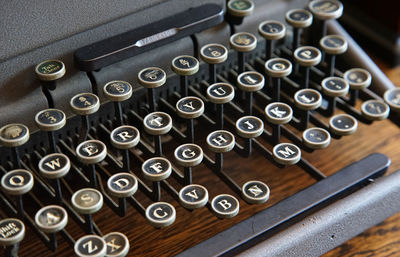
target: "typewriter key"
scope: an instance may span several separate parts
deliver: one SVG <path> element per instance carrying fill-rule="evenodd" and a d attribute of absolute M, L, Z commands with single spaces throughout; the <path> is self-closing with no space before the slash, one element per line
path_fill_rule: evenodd
<path fill-rule="evenodd" d="M 29 139 L 29 131 L 28 127 L 22 124 L 14 123 L 12 124 L 8 124 L 4 126 L 0 129 L 0 144 L 6 147 L 15 147 L 20 146 L 26 143 Z"/>
<path fill-rule="evenodd" d="M 155 227 L 158 228 L 166 227 L 170 225 L 174 222 L 176 217 L 176 213 L 175 209 L 171 204 L 164 202 L 155 202 L 147 207 L 146 210 L 145 215 L 150 224 Z"/>
<path fill-rule="evenodd" d="M 36 213 L 35 218 L 35 222 L 38 227 L 45 233 L 55 233 L 64 229 L 67 224 L 68 220 L 68 215 L 66 211 L 63 207 L 56 205 L 50 205 L 42 208 Z"/>
<path fill-rule="evenodd" d="M 114 196 L 119 198 L 132 196 L 137 190 L 138 186 L 138 182 L 135 176 L 129 173 L 117 173 L 110 177 L 107 182 L 108 192 L 109 190 L 110 194 Z"/>
<path fill-rule="evenodd" d="M 327 60 L 328 65 L 327 68 L 327 75 L 329 76 L 333 76 L 334 74 L 335 63 L 336 55 L 342 54 L 347 51 L 348 46 L 347 42 L 345 38 L 339 35 L 327 35 L 320 40 L 320 45 L 323 51 L 326 53 L 329 60 Z"/>
<path fill-rule="evenodd" d="M 329 77 L 324 79 L 321 83 L 322 89 L 323 94 L 324 94 L 331 97 L 337 97 L 344 96 L 348 93 L 349 89 L 349 85 L 346 80 L 343 79 L 338 77 Z"/>
<path fill-rule="evenodd" d="M 358 97 L 359 92 L 358 91 L 366 88 L 370 86 L 371 82 L 371 75 L 367 70 L 359 68 L 354 68 L 349 70 L 344 73 L 343 78 L 349 83 L 350 87 L 350 99 L 349 104 L 353 105 L 354 106 Z"/>
<path fill-rule="evenodd" d="M 212 44 L 208 44 L 202 47 L 200 51 L 200 55 L 203 61 L 205 61 L 209 66 L 209 83 L 212 84 L 216 83 L 216 68 L 215 64 L 222 63 L 226 61 L 228 56 L 228 51 L 224 45 L 213 43 Z"/>
<path fill-rule="evenodd" d="M 17 169 L 8 172 L 2 176 L 1 181 L 1 185 L 3 190 L 6 194 L 19 196 L 28 193 L 33 187 L 34 183 L 34 179 L 32 175 L 28 170 L 21 169 Z"/>
<path fill-rule="evenodd" d="M 183 118 L 189 119 L 193 119 L 198 117 L 202 115 L 204 111 L 204 104 L 203 102 L 200 98 L 196 97 L 188 96 L 190 97 L 186 97 L 182 98 L 177 102 L 176 107 L 178 115 Z"/>
<path fill-rule="evenodd" d="M 268 104 L 265 109 L 266 117 L 269 122 L 273 124 L 282 125 L 280 124 L 285 124 L 291 121 L 293 113 L 292 108 L 288 105 L 284 103 L 278 102 L 274 102 L 269 104 Z"/>
<path fill-rule="evenodd" d="M 281 39 L 285 36 L 286 32 L 286 28 L 284 24 L 278 21 L 270 20 L 268 20 L 263 22 L 259 25 L 258 30 L 259 34 L 264 38 L 266 42 L 265 45 L 265 60 L 269 60 L 272 56 L 273 50 L 273 45 L 272 41 Z"/>
<path fill-rule="evenodd" d="M 332 132 L 338 135 L 344 136 L 353 134 L 357 129 L 358 124 L 357 120 L 353 117 L 347 114 L 339 114 L 332 117 L 329 122 L 329 127 Z"/>
<path fill-rule="evenodd" d="M 41 81 L 54 81 L 59 79 L 63 77 L 64 76 L 66 71 L 65 66 L 63 62 L 59 60 L 45 60 L 37 65 L 35 68 L 35 72 L 38 77 Z"/>
<path fill-rule="evenodd" d="M 252 1 L 246 0 L 229 0 L 227 5 L 227 9 L 230 14 L 237 17 L 244 17 L 249 15 L 252 14 L 252 13 L 254 9 L 254 4 Z"/>
<path fill-rule="evenodd" d="M 315 127 L 305 130 L 303 133 L 302 140 L 303 138 L 303 144 L 307 147 L 313 149 L 320 149 L 325 148 L 330 145 L 331 137 L 329 133 L 329 132 L 324 129 Z"/>
<path fill-rule="evenodd" d="M 336 19 L 337 19 L 342 16 L 343 10 L 343 5 L 339 1 L 333 0 L 314 0 L 316 1 L 311 1 L 308 6 L 309 10 L 312 12 L 315 17 L 321 20 Z"/>
<path fill-rule="evenodd" d="M 295 104 L 297 107 L 303 110 L 314 110 L 318 108 L 319 108 L 322 102 L 322 98 L 319 92 L 313 89 L 301 89 L 296 92 L 294 96 Z"/>
<path fill-rule="evenodd" d="M 155 112 L 148 114 L 144 119 L 143 124 L 144 122 L 144 128 L 146 132 L 152 135 L 160 135 L 168 133 L 172 127 L 172 119 L 167 113 L 161 112 Z"/>
<path fill-rule="evenodd" d="M 99 98 L 95 95 L 91 93 L 81 93 L 76 95 L 71 99 L 70 104 L 74 112 L 75 113 L 83 116 L 92 114 L 98 111 L 100 106 L 100 103 Z"/>
<path fill-rule="evenodd" d="M 161 181 L 169 177 L 171 173 L 172 169 L 170 162 L 166 158 L 160 157 L 154 157 L 147 160 L 142 164 L 142 168 L 143 176 L 147 179 L 151 181 Z"/>
<path fill-rule="evenodd" d="M 214 152 L 217 153 L 222 153 L 231 151 L 234 148 L 235 144 L 235 138 L 233 134 L 228 131 L 224 130 L 216 130 L 218 131 L 211 132 L 207 137 L 206 141 L 209 149 Z"/>
<path fill-rule="evenodd" d="M 230 44 L 232 48 L 236 51 L 237 51 L 238 64 L 238 68 L 237 70 L 238 74 L 239 74 L 245 71 L 245 67 L 244 66 L 245 62 L 245 58 L 244 53 L 249 52 L 255 49 L 257 45 L 257 39 L 253 34 L 245 32 L 240 32 L 235 34 L 230 37 Z"/>
<path fill-rule="evenodd" d="M 223 123 L 224 111 L 223 104 L 230 102 L 234 97 L 235 93 L 234 89 L 230 84 L 226 83 L 217 83 L 210 85 L 207 89 L 207 98 L 213 103 L 217 104 L 216 120 L 217 128 L 222 129 L 223 127 L 224 121 Z"/>
<path fill-rule="evenodd" d="M 263 75 L 257 72 L 253 71 L 247 71 L 249 72 L 244 72 L 240 74 L 237 78 L 237 84 L 240 89 L 245 92 L 246 92 L 246 108 L 245 112 L 247 115 L 251 115 L 252 113 L 253 99 L 253 92 L 255 92 L 261 90 L 264 86 L 265 82 L 264 77 Z"/>
<path fill-rule="evenodd" d="M 88 164 L 95 164 L 101 162 L 105 158 L 107 154 L 107 150 L 105 144 L 102 142 L 98 140 L 89 140 L 87 141 L 80 143 L 76 149 L 77 158 L 83 163 Z"/>
<path fill-rule="evenodd" d="M 127 125 L 123 125 L 123 126 L 118 127 L 113 130 L 110 135 L 110 139 L 113 146 L 119 149 L 129 149 L 136 146 L 139 142 L 140 138 L 140 133 L 138 129 L 132 126 Z"/>
<path fill-rule="evenodd" d="M 127 237 L 123 234 L 119 232 L 111 232 L 102 237 L 105 242 L 107 247 L 107 251 L 106 256 L 111 257 L 123 257 L 127 255 L 129 251 L 130 247 L 129 241 Z"/>
<path fill-rule="evenodd" d="M 104 239 L 97 235 L 86 235 L 80 238 L 75 242 L 74 249 L 75 254 L 80 257 L 101 257 L 106 256 L 107 251 L 107 247 L 106 243 Z"/>
<path fill-rule="evenodd" d="M 273 157 L 276 162 L 283 165 L 291 165 L 295 164 L 300 160 L 301 156 L 301 151 L 296 145 L 289 143 L 281 143 L 279 144 L 274 146 L 273 151 Z"/>
<path fill-rule="evenodd" d="M 148 89 L 148 98 L 150 110 L 154 112 L 156 109 L 155 97 L 154 92 L 155 94 L 154 89 L 161 86 L 165 84 L 166 80 L 166 75 L 165 71 L 160 68 L 156 67 L 150 67 L 143 69 L 139 72 L 138 76 L 138 80 L 140 84 Z"/>
<path fill-rule="evenodd" d="M 61 129 L 66 123 L 66 116 L 64 112 L 60 110 L 56 109 L 46 109 L 37 113 L 35 117 L 35 121 L 40 130 L 45 131 L 55 131 Z"/>
<path fill-rule="evenodd" d="M 41 173 L 43 177 L 51 179 L 55 179 L 63 177 L 69 172 L 71 166 L 69 158 L 65 155 L 61 153 L 54 153 L 47 155 L 40 160 L 38 166 Z"/>
<path fill-rule="evenodd" d="M 395 113 L 400 111 L 400 88 L 394 88 L 387 90 L 384 94 L 384 99 L 385 101 Z"/>
<path fill-rule="evenodd" d="M 25 235 L 25 228 L 24 224 L 21 220 L 13 218 L 7 218 L 0 221 L 0 245 L 5 246 L 11 246 L 20 243 L 23 239 Z"/>
<path fill-rule="evenodd" d="M 275 101 L 279 101 L 280 97 L 280 87 L 281 81 L 280 79 L 289 75 L 292 71 L 292 66 L 291 62 L 286 59 L 282 58 L 273 58 L 268 60 L 265 64 L 265 70 L 267 75 L 273 78 L 273 100 Z"/>
<path fill-rule="evenodd" d="M 299 46 L 300 38 L 300 30 L 308 27 L 312 24 L 313 18 L 312 14 L 308 11 L 303 9 L 294 9 L 287 12 L 285 18 L 286 22 L 292 26 L 293 28 L 293 33 L 292 50 L 296 50 Z"/>
<path fill-rule="evenodd" d="M 371 120 L 381 120 L 386 119 L 389 115 L 390 109 L 388 105 L 382 101 L 378 100 L 368 100 L 362 104 L 361 109 L 362 114 L 368 119 Z"/>
<path fill-rule="evenodd" d="M 203 158 L 203 151 L 201 147 L 195 144 L 184 144 L 179 146 L 175 149 L 174 154 L 175 158 L 179 165 L 180 165 L 184 167 L 191 167 L 199 165 L 202 162 Z"/>
<path fill-rule="evenodd" d="M 182 188 L 179 192 L 179 200 L 182 206 L 190 210 L 203 207 L 207 204 L 209 198 L 207 189 L 204 186 L 196 184 L 191 184 Z"/>
<path fill-rule="evenodd" d="M 182 56 L 175 57 L 172 61 L 171 66 L 172 70 L 177 74 L 181 76 L 180 77 L 181 97 L 184 97 L 188 95 L 187 80 L 187 76 L 189 75 L 193 75 L 197 73 L 199 69 L 199 64 L 198 60 L 194 57 L 186 55 L 182 55 Z"/>
<path fill-rule="evenodd" d="M 182 98 L 176 103 L 176 107 L 178 115 L 183 118 L 187 119 L 187 125 L 186 136 L 189 142 L 193 142 L 194 140 L 194 123 L 193 119 L 199 117 L 203 114 L 204 110 L 204 104 L 202 100 L 197 97 L 193 97 L 189 96 L 191 97 L 186 97 Z"/>
<path fill-rule="evenodd" d="M 270 194 L 270 190 L 268 186 L 264 183 L 260 181 L 247 181 L 242 187 L 242 196 L 245 201 L 251 204 L 258 204 L 265 203 L 269 198 Z"/>
<path fill-rule="evenodd" d="M 95 213 L 102 208 L 103 204 L 103 197 L 101 193 L 97 190 L 93 188 L 84 188 L 75 192 L 72 196 L 71 201 L 74 208 L 78 213 L 83 214 L 91 214 Z"/>
<path fill-rule="evenodd" d="M 304 72 L 304 79 L 303 88 L 308 88 L 309 86 L 309 75 L 310 67 L 319 64 L 321 60 L 321 52 L 317 48 L 310 46 L 304 46 L 297 48 L 294 52 L 294 58 L 298 64 L 299 63 L 303 68 Z"/>
<path fill-rule="evenodd" d="M 262 120 L 254 116 L 246 116 L 239 118 L 236 122 L 236 131 L 241 137 L 246 138 L 254 138 L 259 136 L 263 133 L 264 127 Z"/>
<path fill-rule="evenodd" d="M 132 85 L 128 83 L 129 82 L 116 80 L 117 81 L 111 81 L 107 83 L 106 84 L 103 89 L 105 95 L 108 100 L 116 102 L 121 102 L 129 99 L 132 95 Z"/>
<path fill-rule="evenodd" d="M 213 198 L 211 204 L 212 209 L 216 217 L 223 219 L 226 218 L 231 218 L 237 215 L 239 211 L 239 201 L 234 197 L 228 194 L 220 194 Z"/>

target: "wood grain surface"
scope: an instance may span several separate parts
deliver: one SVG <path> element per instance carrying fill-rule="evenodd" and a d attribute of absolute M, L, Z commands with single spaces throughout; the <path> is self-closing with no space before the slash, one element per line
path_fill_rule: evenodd
<path fill-rule="evenodd" d="M 191 212 L 185 209 L 169 194 L 163 189 L 161 200 L 171 203 L 176 209 L 176 222 L 169 227 L 161 229 L 156 229 L 149 225 L 144 217 L 129 204 L 128 213 L 125 217 L 119 217 L 105 204 L 100 211 L 93 215 L 94 221 L 104 234 L 114 231 L 122 232 L 129 238 L 131 248 L 128 256 L 172 256 L 210 237 L 240 221 L 245 219 L 316 182 L 313 178 L 297 166 L 292 166 L 281 168 L 274 166 L 259 153 L 256 150 L 250 158 L 243 158 L 232 152 L 225 154 L 224 169 L 238 185 L 254 179 L 266 182 L 271 190 L 271 196 L 267 203 L 259 205 L 252 205 L 245 202 L 203 164 L 193 169 L 193 182 L 204 185 L 209 191 L 210 199 L 219 194 L 224 193 L 232 194 L 240 200 L 240 212 L 235 218 L 222 220 L 218 219 L 206 208 L 197 209 Z M 333 140 L 328 148 L 310 153 L 303 153 L 304 158 L 310 162 L 325 174 L 329 175 L 342 168 L 374 152 L 379 152 L 387 155 L 392 161 L 389 173 L 400 169 L 400 131 L 398 127 L 388 120 L 375 122 L 371 125 L 360 124 L 356 134 L 337 140 Z M 400 254 L 400 213 L 326 254 L 326 256 L 395 256 Z M 26 235 L 20 247 L 20 256 L 73 256 L 73 250 L 59 234 L 58 236 L 59 246 L 56 252 L 49 251 L 28 228 Z M 211 155 L 204 145 L 206 135 L 212 130 L 206 126 L 201 126 L 196 128 L 197 137 L 196 142 L 204 148 L 206 154 Z M 72 236 L 76 240 L 85 234 L 82 229 L 78 227 L 71 219 L 66 229 Z M 174 164 L 173 149 L 180 144 L 171 139 L 164 147 L 168 157 Z M 134 196 L 144 207 L 148 206 L 151 202 L 143 193 L 139 192 Z M 140 174 L 140 166 L 138 160 L 133 160 L 132 169 L 136 174 Z M 387 71 L 393 81 L 398 81 L 399 75 L 398 71 Z M 178 189 L 177 183 L 170 177 L 168 181 Z M 70 186 L 75 190 L 81 187 L 78 182 Z M 267 143 L 263 142 L 270 151 L 273 147 Z M 70 195 L 64 191 L 66 199 L 70 199 Z M 302 133 L 290 127 L 297 135 Z M 147 159 L 146 153 L 140 158 Z M 72 173 L 70 177 L 76 175 Z"/>

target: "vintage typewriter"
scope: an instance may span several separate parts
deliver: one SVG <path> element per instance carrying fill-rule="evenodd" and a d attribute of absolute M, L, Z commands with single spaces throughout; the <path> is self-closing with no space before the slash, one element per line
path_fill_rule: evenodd
<path fill-rule="evenodd" d="M 3 3 L 0 96 L 1 187 L 0 206 L 0 242 L 4 256 L 216 256 L 314 256 L 321 255 L 399 211 L 400 175 L 399 127 L 400 93 L 336 21 L 342 15 L 343 5 L 336 0 L 288 1 L 234 0 L 152 1 L 56 1 L 51 7 L 47 1 L 11 2 Z"/>

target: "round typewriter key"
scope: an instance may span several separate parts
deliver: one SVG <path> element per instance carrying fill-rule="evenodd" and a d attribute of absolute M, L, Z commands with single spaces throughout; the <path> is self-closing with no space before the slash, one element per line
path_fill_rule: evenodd
<path fill-rule="evenodd" d="M 70 104 L 74 112 L 79 115 L 87 115 L 92 114 L 98 111 L 100 106 L 100 102 L 98 97 L 95 95 L 91 93 L 81 93 L 76 95 L 71 99 Z"/>
<path fill-rule="evenodd" d="M 255 49 L 257 45 L 257 39 L 253 34 L 245 32 L 238 32 L 230 37 L 230 44 L 233 49 L 239 52 L 247 52 L 251 51 Z"/>
<path fill-rule="evenodd" d="M 387 90 L 384 94 L 384 99 L 386 103 L 390 106 L 391 110 L 398 112 L 400 111 L 400 88 L 394 88 Z"/>
<path fill-rule="evenodd" d="M 299 148 L 295 145 L 290 143 L 281 143 L 276 145 L 275 145 L 273 149 L 273 157 L 276 162 L 280 164 L 287 165 L 291 165 L 295 164 L 300 160 L 301 156 L 301 152 Z"/>
<path fill-rule="evenodd" d="M 89 140 L 83 142 L 77 146 L 76 151 L 77 157 L 82 163 L 89 164 L 93 164 L 101 162 L 106 157 L 107 153 L 107 151 L 106 147 L 104 143 L 98 140 Z"/>
<path fill-rule="evenodd" d="M 176 213 L 175 209 L 171 204 L 164 202 L 155 202 L 147 207 L 146 210 L 145 214 L 147 219 L 151 225 L 157 228 L 159 228 L 166 227 L 170 225 L 174 222 L 176 217 Z"/>
<path fill-rule="evenodd" d="M 307 67 L 314 66 L 320 63 L 321 59 L 321 52 L 317 48 L 310 46 L 303 46 L 298 48 L 297 48 L 294 53 L 294 57 L 297 62 L 301 65 Z"/>
<path fill-rule="evenodd" d="M 216 64 L 224 62 L 227 58 L 228 56 L 228 52 L 227 48 L 223 45 L 215 43 L 211 43 L 213 44 L 208 44 L 202 47 L 200 51 L 201 58 L 206 62 L 210 64 Z"/>
<path fill-rule="evenodd" d="M 348 93 L 349 89 L 349 85 L 346 80 L 343 79 L 338 77 L 327 77 L 329 78 L 325 78 L 321 83 L 323 93 L 328 96 L 335 97 L 345 96 Z"/>
<path fill-rule="evenodd" d="M 196 97 L 188 96 L 190 97 L 185 97 L 180 99 L 176 104 L 176 107 L 178 115 L 183 118 L 190 119 L 196 118 L 202 115 L 204 111 L 204 104 L 202 100 L 200 98 Z"/>
<path fill-rule="evenodd" d="M 168 133 L 172 127 L 172 119 L 167 113 L 161 112 L 155 112 L 148 114 L 144 119 L 143 124 L 144 122 L 144 128 L 146 132 L 152 135 L 160 135 Z"/>
<path fill-rule="evenodd" d="M 50 205 L 42 208 L 36 213 L 35 218 L 35 222 L 38 227 L 45 233 L 54 233 L 60 231 L 66 227 L 68 220 L 68 215 L 66 211 L 63 207 L 56 205 Z"/>
<path fill-rule="evenodd" d="M 111 257 L 123 257 L 127 255 L 129 251 L 130 247 L 129 241 L 127 237 L 123 234 L 119 232 L 111 232 L 103 236 L 103 241 L 104 240 L 107 246 L 107 252 L 106 256 Z"/>
<path fill-rule="evenodd" d="M 288 105 L 284 103 L 278 102 L 274 102 L 269 104 L 268 104 L 265 109 L 266 116 L 267 120 L 273 124 L 277 124 L 277 125 L 289 123 L 292 118 L 293 113 L 292 108 Z"/>
<path fill-rule="evenodd" d="M 263 75 L 257 72 L 253 71 L 250 71 L 242 73 L 237 77 L 237 84 L 240 89 L 247 92 L 254 92 L 260 90 L 264 87 L 265 82 L 264 77 Z"/>
<path fill-rule="evenodd" d="M 301 89 L 296 92 L 294 96 L 295 104 L 297 107 L 303 110 L 314 110 L 320 107 L 322 100 L 321 94 L 317 91 L 313 89 Z"/>
<path fill-rule="evenodd" d="M 235 93 L 234 89 L 230 84 L 226 83 L 217 83 L 210 85 L 207 89 L 207 96 L 210 101 L 217 104 L 222 104 L 230 102 L 234 97 Z"/>
<path fill-rule="evenodd" d="M 169 177 L 171 173 L 172 169 L 170 162 L 166 158 L 160 157 L 156 157 L 146 160 L 142 165 L 142 171 L 145 178 L 151 181 L 161 181 Z"/>
<path fill-rule="evenodd" d="M 106 243 L 104 239 L 97 235 L 86 235 L 80 238 L 75 242 L 74 249 L 75 254 L 80 257 L 101 257 L 106 256 L 107 250 L 107 248 Z"/>
<path fill-rule="evenodd" d="M 138 77 L 139 83 L 143 86 L 147 88 L 154 88 L 162 86 L 166 81 L 166 75 L 165 71 L 160 68 L 156 67 L 150 67 L 143 69 L 139 72 Z"/>
<path fill-rule="evenodd" d="M 346 40 L 343 36 L 337 35 L 327 35 L 320 40 L 320 45 L 322 50 L 328 54 L 335 55 L 341 54 L 345 52 L 348 48 L 348 44 Z"/>
<path fill-rule="evenodd" d="M 383 101 L 377 100 L 368 100 L 362 104 L 361 109 L 362 114 L 368 119 L 371 120 L 382 120 L 387 118 L 389 114 L 390 110 L 389 106 L 385 103 Z"/>
<path fill-rule="evenodd" d="M 37 65 L 35 69 L 35 72 L 39 79 L 43 81 L 54 81 L 63 77 L 66 71 L 65 66 L 63 62 L 59 60 L 45 60 Z"/>
<path fill-rule="evenodd" d="M 91 188 L 84 188 L 77 191 L 73 194 L 71 199 L 72 203 L 73 206 L 76 211 L 81 214 L 92 214 L 96 212 L 102 208 L 103 204 L 103 198 L 102 194 L 98 190 Z"/>
<path fill-rule="evenodd" d="M 178 146 L 175 150 L 174 155 L 176 160 L 179 164 L 180 165 L 186 167 L 192 167 L 197 165 L 201 163 L 203 159 L 203 152 L 201 147 L 195 144 L 185 144 Z"/>
<path fill-rule="evenodd" d="M 0 129 L 0 144 L 6 147 L 15 147 L 20 146 L 26 143 L 29 139 L 29 131 L 28 127 L 22 124 L 12 123 L 14 124 L 8 124 L 4 126 Z"/>
<path fill-rule="evenodd" d="M 32 175 L 29 171 L 22 169 L 17 169 L 10 171 L 3 175 L 1 179 L 1 185 L 3 190 L 6 194 L 13 195 L 22 195 L 29 192 L 32 188 L 34 184 L 34 179 Z"/>
<path fill-rule="evenodd" d="M 367 70 L 359 68 L 354 68 L 345 72 L 343 76 L 345 80 L 349 83 L 351 89 L 358 90 L 360 90 L 369 87 L 371 83 L 371 75 Z"/>
<path fill-rule="evenodd" d="M 281 78 L 289 75 L 292 71 L 292 64 L 287 59 L 279 58 L 275 58 L 268 60 L 265 64 L 265 69 L 267 74 L 272 77 L 277 78 Z"/>
<path fill-rule="evenodd" d="M 60 153 L 53 153 L 48 155 L 47 155 L 40 160 L 38 165 L 40 172 L 45 178 L 54 179 L 64 177 L 69 171 L 71 166 L 69 158 L 64 154 Z"/>
<path fill-rule="evenodd" d="M 107 182 L 107 186 L 110 193 L 112 195 L 116 197 L 129 197 L 133 195 L 137 190 L 138 186 L 138 182 L 136 178 L 136 177 L 129 173 L 117 173 L 110 177 Z"/>
<path fill-rule="evenodd" d="M 173 71 L 177 74 L 183 76 L 196 74 L 199 69 L 199 64 L 198 60 L 194 57 L 186 55 L 182 55 L 174 58 L 171 65 Z"/>
<path fill-rule="evenodd" d="M 358 124 L 357 120 L 353 117 L 347 114 L 339 114 L 332 117 L 329 122 L 330 128 L 331 131 L 336 134 L 341 136 L 353 134 L 357 129 Z"/>
<path fill-rule="evenodd" d="M 21 220 L 13 218 L 7 218 L 0 221 L 0 245 L 5 246 L 9 246 L 14 245 L 22 241 L 25 235 L 25 228 L 24 224 Z"/>
<path fill-rule="evenodd" d="M 315 127 L 307 129 L 303 133 L 303 144 L 307 147 L 311 148 L 312 149 L 320 149 L 325 148 L 330 144 L 331 138 L 329 132 L 324 129 Z"/>
<path fill-rule="evenodd" d="M 244 17 L 249 15 L 253 12 L 254 8 L 254 4 L 252 1 L 246 0 L 229 0 L 228 4 L 227 5 L 228 12 L 234 16 L 239 17 Z"/>
<path fill-rule="evenodd" d="M 312 24 L 313 18 L 312 14 L 308 11 L 303 9 L 294 9 L 287 12 L 285 18 L 286 22 L 295 28 L 304 28 L 308 27 Z"/>
<path fill-rule="evenodd" d="M 40 130 L 45 131 L 53 131 L 63 128 L 66 123 L 66 116 L 64 112 L 60 110 L 56 109 L 46 109 L 37 113 L 35 117 L 35 121 Z"/>
<path fill-rule="evenodd" d="M 232 150 L 234 148 L 235 144 L 235 138 L 233 134 L 228 131 L 224 130 L 216 130 L 218 131 L 211 132 L 207 137 L 206 141 L 209 149 L 214 152 L 219 153 L 228 152 Z"/>
<path fill-rule="evenodd" d="M 116 102 L 119 102 L 124 101 L 128 99 L 132 96 L 132 85 L 125 81 L 121 81 L 115 80 L 117 81 L 111 81 L 106 84 L 103 89 L 104 93 L 108 100 Z"/>
<path fill-rule="evenodd" d="M 224 218 L 231 218 L 237 215 L 239 211 L 239 201 L 234 197 L 228 194 L 220 194 L 213 198 L 211 204 L 212 209 L 216 217 L 223 219 Z"/>
<path fill-rule="evenodd" d="M 253 138 L 257 137 L 263 133 L 264 127 L 262 120 L 254 116 L 246 116 L 239 118 L 236 122 L 236 131 L 241 137 L 246 138 Z"/>
<path fill-rule="evenodd" d="M 308 6 L 310 10 L 314 15 L 316 17 L 321 20 L 335 19 L 340 18 L 343 12 L 343 4 L 336 0 L 314 0 L 316 1 L 311 1 Z"/>
<path fill-rule="evenodd" d="M 258 31 L 261 36 L 268 40 L 278 40 L 284 37 L 286 32 L 286 28 L 282 22 L 272 20 L 268 20 L 261 23 L 258 28 Z"/>
<path fill-rule="evenodd" d="M 204 186 L 196 184 L 191 184 L 182 188 L 179 192 L 179 200 L 182 206 L 188 209 L 193 209 L 200 208 L 206 205 L 208 201 L 209 198 L 207 189 Z"/>
<path fill-rule="evenodd" d="M 132 126 L 127 125 L 123 125 L 123 126 L 118 127 L 113 130 L 110 135 L 111 142 L 113 146 L 119 149 L 129 149 L 135 146 L 139 143 L 140 137 L 140 133 L 138 129 Z"/>
<path fill-rule="evenodd" d="M 270 194 L 270 190 L 268 186 L 264 183 L 260 181 L 247 181 L 242 187 L 242 196 L 245 201 L 251 204 L 258 204 L 265 203 L 269 198 Z"/>

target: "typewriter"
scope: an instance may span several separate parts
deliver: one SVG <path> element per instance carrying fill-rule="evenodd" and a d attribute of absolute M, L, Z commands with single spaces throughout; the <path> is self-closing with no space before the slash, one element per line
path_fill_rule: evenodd
<path fill-rule="evenodd" d="M 152 1 L 119 1 L 111 3 L 104 1 L 58 1 L 53 6 L 44 1 L 3 3 L 0 96 L 0 169 L 1 173 L 0 210 L 0 244 L 4 256 L 319 256 L 400 211 L 399 132 L 400 89 L 396 89 L 338 22 L 344 7 L 338 0 L 289 1 L 236 0 Z"/>

